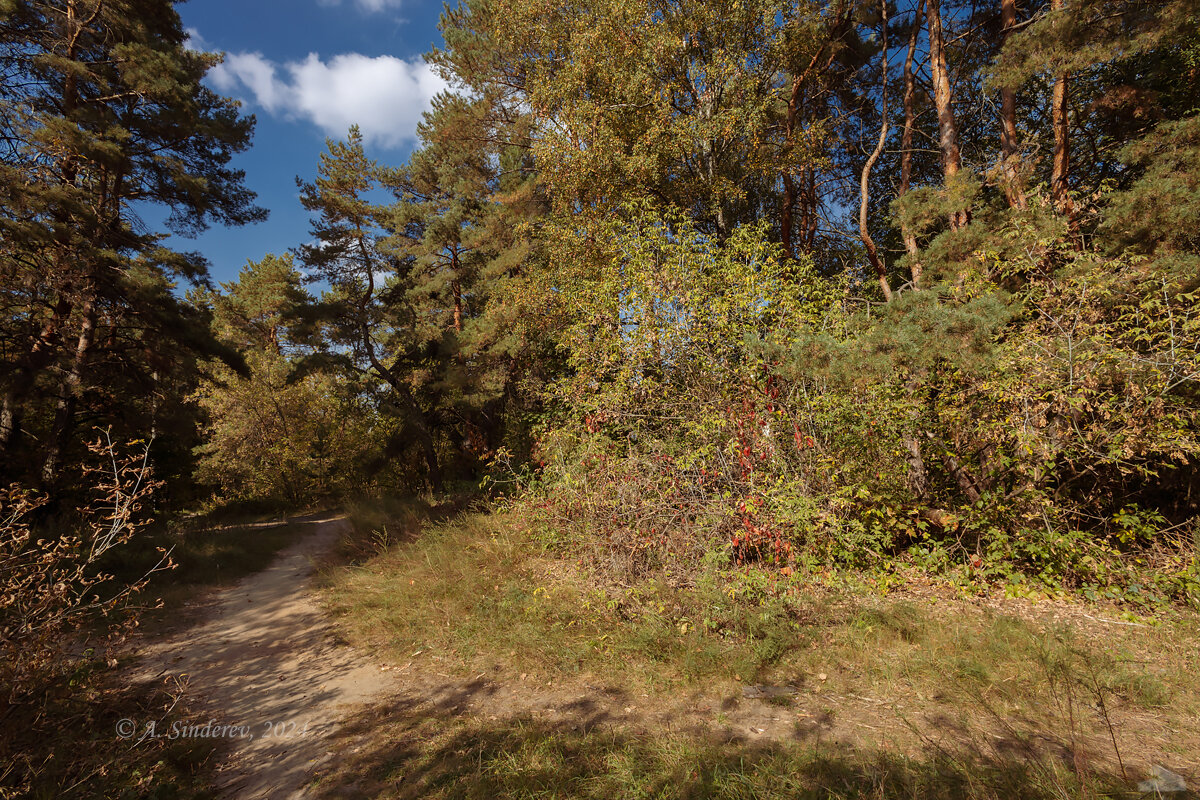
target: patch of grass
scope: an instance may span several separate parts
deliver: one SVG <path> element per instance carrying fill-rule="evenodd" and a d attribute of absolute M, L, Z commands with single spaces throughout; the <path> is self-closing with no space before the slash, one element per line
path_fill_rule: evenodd
<path fill-rule="evenodd" d="M 249 527 L 234 526 L 227 529 L 185 532 L 172 537 L 176 545 L 172 555 L 179 567 L 171 573 L 172 583 L 193 586 L 219 586 L 228 585 L 265 568 L 270 564 L 281 549 L 295 541 L 303 532 L 303 525 L 284 524 L 277 526 Z"/>
<path fill-rule="evenodd" d="M 566 563 L 541 550 L 503 516 L 468 513 L 446 523 L 430 524 L 418 537 L 392 547 L 364 565 L 353 566 L 331 577 L 328 597 L 335 612 L 364 640 L 393 652 L 396 656 L 433 646 L 465 664 L 502 658 L 521 670 L 567 675 L 587 671 L 665 686 L 693 679 L 744 674 L 749 680 L 803 641 L 802 633 L 789 611 L 698 603 L 687 591 L 657 583 L 608 592 L 593 585 L 579 565 Z"/>
<path fill-rule="evenodd" d="M 1119 748 L 1149 758 L 1169 745 L 1161 734 L 1165 724 L 1175 741 L 1200 742 L 1200 689 L 1192 677 L 1200 666 L 1200 629 L 1185 611 L 1145 627 L 1092 620 L 1103 611 L 1061 619 L 1019 600 L 1009 612 L 968 603 L 830 593 L 815 586 L 746 570 L 710 570 L 694 585 L 675 585 L 665 576 L 631 585 L 601 584 L 582 564 L 544 546 L 544 536 L 523 529 L 518 515 L 470 513 L 432 524 L 367 560 L 329 575 L 328 600 L 356 641 L 372 646 L 396 664 L 434 658 L 439 668 L 504 677 L 528 674 L 546 682 L 579 676 L 579 682 L 621 686 L 666 705 L 682 690 L 727 694 L 751 683 L 798 686 L 797 711 L 824 709 L 847 725 L 877 730 L 879 714 L 895 722 L 911 746 L 931 734 L 927 720 L 957 720 L 966 736 L 998 731 L 1023 741 L 1054 741 L 1108 765 Z"/>
<path fill-rule="evenodd" d="M 494 526 L 488 517 L 471 515 L 452 523 L 428 526 L 419 537 L 384 552 L 364 566 L 352 566 L 333 577 L 329 595 L 335 610 L 345 615 L 347 623 L 362 636 L 401 652 L 436 644 L 468 657 L 474 653 L 519 651 L 528 661 L 568 670 L 575 669 L 594 643 L 603 648 L 602 633 L 596 623 L 606 612 L 576 593 L 579 587 L 543 576 L 507 528 Z"/>
<path fill-rule="evenodd" d="M 744 800 L 867 798 L 911 798 L 915 800 L 1032 800 L 1091 797 L 1122 785 L 1119 776 L 1093 773 L 1082 782 L 1065 762 L 1051 755 L 999 754 L 970 743 L 951 749 L 934 749 L 915 757 L 829 742 L 765 742 L 753 745 L 679 733 L 648 735 L 610 728 L 575 730 L 524 716 L 486 722 L 450 716 L 416 702 L 372 709 L 344 727 L 337 765 L 316 783 L 319 798 L 445 799 L 587 798 L 595 800 L 653 798 Z"/>
<path fill-rule="evenodd" d="M 434 508 L 419 498 L 386 496 L 374 498 L 362 498 L 347 503 L 345 507 L 346 516 L 350 526 L 339 541 L 338 556 L 343 562 L 358 563 L 383 553 L 391 546 L 412 539 L 422 527 L 434 514 Z"/>
<path fill-rule="evenodd" d="M 884 637 L 893 637 L 910 644 L 917 644 L 926 637 L 929 618 L 912 602 L 901 601 L 885 607 L 863 609 L 850 624 L 870 631 L 879 630 Z"/>
<path fill-rule="evenodd" d="M 186 719 L 187 711 L 176 697 L 160 688 L 118 685 L 112 680 L 90 680 L 81 675 L 69 696 L 57 697 L 35 711 L 28 708 L 5 720 L 6 734 L 0 746 L 0 797 L 25 797 L 34 800 L 93 800 L 97 798 L 159 798 L 163 800 L 208 800 L 218 795 L 211 785 L 209 763 L 216 747 L 212 741 L 192 738 L 142 737 L 151 721 L 157 731 L 169 731 L 173 722 Z M 123 720 L 133 720 L 138 736 L 124 738 Z"/>

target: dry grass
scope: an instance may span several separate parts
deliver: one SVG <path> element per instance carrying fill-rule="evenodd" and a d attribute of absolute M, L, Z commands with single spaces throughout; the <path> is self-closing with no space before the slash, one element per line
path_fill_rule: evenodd
<path fill-rule="evenodd" d="M 680 587 L 658 580 L 631 586 L 599 586 L 582 566 L 548 554 L 514 516 L 466 514 L 411 535 L 365 562 L 329 575 L 327 597 L 352 637 L 411 678 L 414 703 L 436 695 L 431 674 L 487 685 L 453 723 L 469 743 L 516 737 L 524 748 L 553 735 L 518 726 L 520 716 L 584 702 L 635 728 L 693 731 L 672 746 L 690 758 L 725 763 L 726 751 L 710 749 L 706 737 L 751 734 L 780 749 L 754 769 L 798 768 L 794 759 L 818 757 L 790 752 L 797 727 L 820 731 L 822 741 L 853 742 L 853 754 L 840 753 L 855 770 L 883 758 L 894 776 L 910 771 L 918 785 L 956 758 L 967 776 L 983 757 L 1037 765 L 1038 775 L 1071 774 L 1070 796 L 1085 796 L 1112 779 L 1128 785 L 1155 762 L 1189 775 L 1200 753 L 1200 630 L 1192 613 L 1172 612 L 1146 625 L 1121 624 L 1113 609 L 1020 601 L 1007 606 L 988 601 L 929 597 L 918 600 L 843 594 L 802 583 L 713 570 L 695 586 Z M 617 749 L 653 772 L 675 762 L 668 752 L 624 742 Z M 796 694 L 761 701 L 741 697 L 748 684 L 796 687 Z M 887 780 L 854 784 L 851 797 L 888 787 Z M 592 735 L 572 745 L 607 752 Z M 952 796 L 932 790 L 912 796 Z"/>

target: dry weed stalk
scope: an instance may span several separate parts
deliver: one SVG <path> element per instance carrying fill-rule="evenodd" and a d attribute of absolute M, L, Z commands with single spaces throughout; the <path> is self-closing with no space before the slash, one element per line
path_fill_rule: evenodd
<path fill-rule="evenodd" d="M 173 568 L 169 551 L 160 548 L 157 564 L 136 579 L 119 580 L 104 569 L 105 555 L 131 542 L 138 530 L 152 521 L 143 513 L 144 503 L 161 483 L 153 479 L 149 460 L 150 442 L 132 442 L 125 453 L 113 443 L 109 431 L 101 431 L 89 447 L 93 463 L 84 470 L 84 481 L 92 487 L 94 500 L 80 511 L 80 522 L 70 533 L 35 529 L 34 515 L 49 499 L 15 485 L 0 490 L 0 721 L 22 705 L 48 698 L 63 679 L 79 669 L 80 630 L 95 619 L 109 620 L 102 636 L 105 645 L 113 644 L 137 621 L 130 618 L 114 619 L 155 572 Z"/>

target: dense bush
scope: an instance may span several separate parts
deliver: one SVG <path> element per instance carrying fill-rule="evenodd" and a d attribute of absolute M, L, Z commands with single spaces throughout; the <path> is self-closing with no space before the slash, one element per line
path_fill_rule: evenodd
<path fill-rule="evenodd" d="M 222 497 L 231 500 L 271 499 L 291 505 L 302 505 L 328 498 L 345 497 L 368 489 L 373 484 L 367 468 L 380 459 L 387 435 L 382 429 L 385 424 L 364 396 L 335 375 L 311 374 L 289 382 L 292 366 L 280 355 L 265 350 L 246 355 L 252 373 L 246 379 L 224 370 L 219 381 L 205 382 L 194 397 L 210 422 L 205 428 L 205 444 L 199 448 L 198 480 L 218 488 Z"/>
<path fill-rule="evenodd" d="M 1019 256 L 994 245 L 1009 237 L 1033 236 L 1016 218 L 943 282 L 880 306 L 857 297 L 860 287 L 820 277 L 806 262 L 785 262 L 756 228 L 741 228 L 719 245 L 679 218 L 661 218 L 645 207 L 632 207 L 597 240 L 610 242 L 607 260 L 569 287 L 578 321 L 562 336 L 571 371 L 553 389 L 554 416 L 540 437 L 534 491 L 562 546 L 589 551 L 596 563 L 618 575 L 657 570 L 691 581 L 709 552 L 732 565 L 753 563 L 786 573 L 840 565 L 867 567 L 899 558 L 933 570 L 961 569 L 974 578 L 1062 585 L 1098 592 L 1147 582 L 1126 567 L 1151 559 L 1151 594 L 1195 599 L 1198 578 L 1188 520 L 1197 509 L 1182 491 L 1198 452 L 1197 374 L 1200 332 L 1192 294 L 1178 290 L 1143 259 L 1056 247 L 1053 239 Z"/>

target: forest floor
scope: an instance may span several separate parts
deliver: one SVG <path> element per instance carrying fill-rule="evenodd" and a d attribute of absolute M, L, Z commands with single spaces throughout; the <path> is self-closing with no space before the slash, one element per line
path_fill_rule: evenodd
<path fill-rule="evenodd" d="M 783 628 L 763 603 L 750 603 L 746 637 L 728 608 L 719 631 L 685 607 L 695 590 L 625 587 L 626 602 L 604 602 L 584 577 L 544 554 L 502 517 L 466 514 L 412 537 L 351 533 L 345 521 L 328 515 L 293 521 L 298 537 L 268 568 L 204 599 L 187 624 L 149 644 L 139 667 L 141 680 L 186 683 L 189 722 L 248 726 L 213 756 L 219 794 L 237 798 L 776 798 L 815 797 L 1016 798 L 1139 796 L 1135 786 L 1160 763 L 1193 783 L 1200 774 L 1200 628 L 1191 614 L 1127 622 L 1113 608 L 896 592 L 887 597 L 815 595 L 790 608 Z M 346 544 L 365 535 L 370 547 L 346 565 Z"/>

